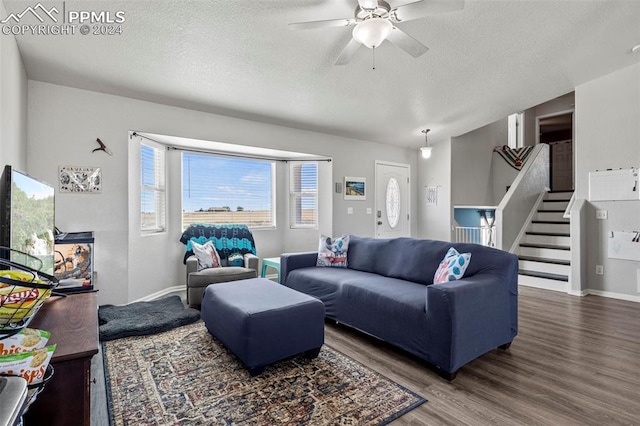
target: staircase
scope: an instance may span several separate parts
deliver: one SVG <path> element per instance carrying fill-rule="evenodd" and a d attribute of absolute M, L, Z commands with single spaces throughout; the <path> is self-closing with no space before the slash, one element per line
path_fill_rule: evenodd
<path fill-rule="evenodd" d="M 519 284 L 552 290 L 567 292 L 569 282 L 571 253 L 570 248 L 570 220 L 562 217 L 572 196 L 573 191 L 565 191 L 561 192 L 548 192 L 545 196 L 530 224 L 523 240 L 520 241 L 518 254 L 519 260 Z"/>

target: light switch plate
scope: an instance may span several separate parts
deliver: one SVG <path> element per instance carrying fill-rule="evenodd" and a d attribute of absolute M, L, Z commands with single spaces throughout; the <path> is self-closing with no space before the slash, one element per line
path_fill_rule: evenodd
<path fill-rule="evenodd" d="M 353 207 L 348 207 L 347 210 L 347 214 L 349 215 L 353 214 Z"/>
<path fill-rule="evenodd" d="M 599 209 L 600 210 L 596 210 L 596 219 L 603 220 L 608 219 L 608 211 Z"/>
<path fill-rule="evenodd" d="M 366 210 L 366 214 L 368 215 L 372 214 L 372 208 L 367 208 Z"/>

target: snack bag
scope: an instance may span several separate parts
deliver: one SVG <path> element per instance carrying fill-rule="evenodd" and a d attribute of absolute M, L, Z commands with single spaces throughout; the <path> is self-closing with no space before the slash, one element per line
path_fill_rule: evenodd
<path fill-rule="evenodd" d="M 14 375 L 22 377 L 26 380 L 28 384 L 36 384 L 42 382 L 45 376 L 45 372 L 57 345 L 55 344 L 28 352 L 19 353 L 0 356 L 0 374 Z"/>
<path fill-rule="evenodd" d="M 0 340 L 0 356 L 31 351 L 45 347 L 50 337 L 50 333 L 46 331 L 34 329 L 26 328 L 18 333 Z"/>
<path fill-rule="evenodd" d="M 4 282 L 0 282 L 0 325 L 16 322 L 30 318 L 50 295 L 52 290 L 46 289 L 40 289 L 10 284 Z M 30 283 L 45 283 L 36 277 L 30 273 L 10 270 L 0 271 L 0 276 L 14 280 Z"/>

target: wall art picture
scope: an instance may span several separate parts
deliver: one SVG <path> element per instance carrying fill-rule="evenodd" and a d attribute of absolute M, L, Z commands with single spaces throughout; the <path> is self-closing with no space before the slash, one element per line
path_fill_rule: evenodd
<path fill-rule="evenodd" d="M 83 166 L 59 166 L 59 175 L 60 193 L 100 193 L 102 187 L 101 170 L 99 167 Z"/>
<path fill-rule="evenodd" d="M 366 178 L 362 177 L 344 177 L 344 200 L 366 200 Z"/>
<path fill-rule="evenodd" d="M 437 186 L 426 186 L 426 205 L 429 206 L 437 206 L 437 198 L 438 193 Z"/>

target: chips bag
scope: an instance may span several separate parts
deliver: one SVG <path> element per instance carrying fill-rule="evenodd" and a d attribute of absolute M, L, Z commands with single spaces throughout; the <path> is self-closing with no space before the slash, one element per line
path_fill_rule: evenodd
<path fill-rule="evenodd" d="M 46 331 L 34 329 L 26 328 L 18 333 L 11 336 L 0 339 L 0 356 L 31 351 L 45 347 L 50 337 L 50 333 Z"/>
<path fill-rule="evenodd" d="M 0 374 L 13 375 L 22 377 L 26 380 L 28 384 L 36 384 L 43 381 L 47 367 L 55 350 L 56 344 L 31 351 L 0 356 Z"/>

